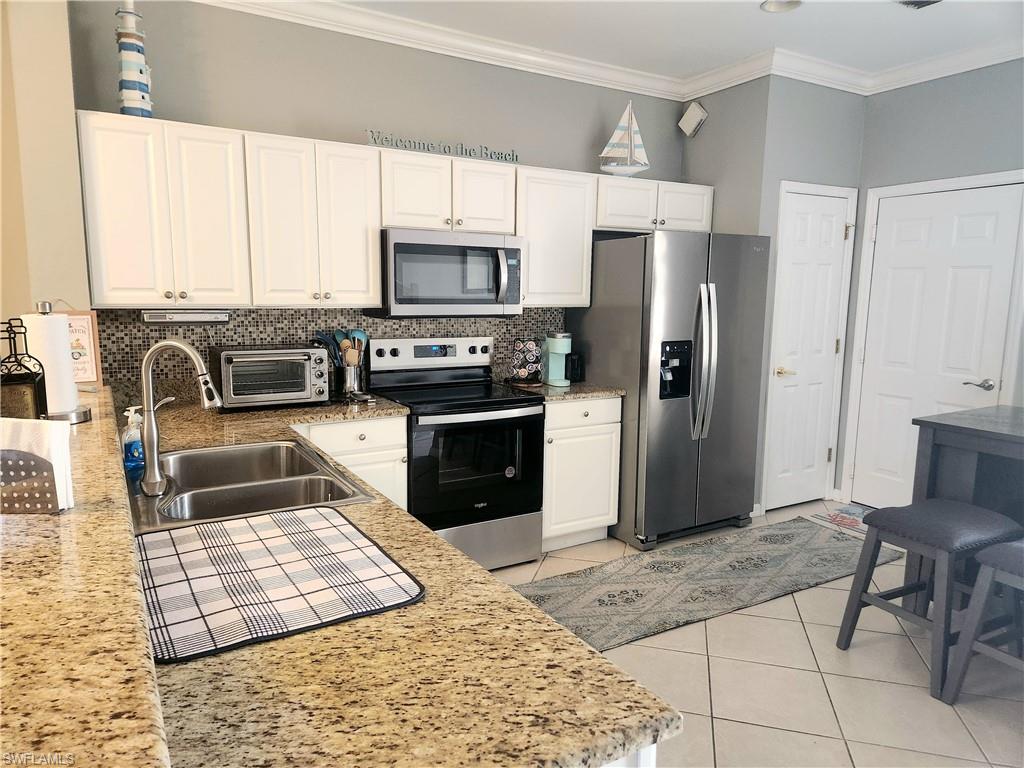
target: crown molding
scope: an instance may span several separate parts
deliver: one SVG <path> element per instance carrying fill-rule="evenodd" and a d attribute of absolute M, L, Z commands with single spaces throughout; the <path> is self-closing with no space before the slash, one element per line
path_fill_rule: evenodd
<path fill-rule="evenodd" d="M 675 78 L 607 64 L 444 27 L 365 8 L 320 0 L 193 0 L 200 3 L 492 65 L 634 93 L 681 101 L 687 101 L 768 75 L 777 75 L 866 96 L 1021 58 L 1024 54 L 1019 41 L 954 53 L 874 73 L 778 48 L 753 55 L 740 61 L 687 78 Z"/>

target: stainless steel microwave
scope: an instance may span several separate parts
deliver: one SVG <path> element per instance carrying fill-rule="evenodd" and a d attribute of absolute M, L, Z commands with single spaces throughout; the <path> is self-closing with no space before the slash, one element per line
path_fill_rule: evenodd
<path fill-rule="evenodd" d="M 384 228 L 382 232 L 382 310 L 366 310 L 369 315 L 388 317 L 462 316 L 497 316 L 522 314 L 521 276 L 524 239 L 514 236 L 392 228 Z"/>
<path fill-rule="evenodd" d="M 314 346 L 288 345 L 247 345 L 249 346 L 209 347 L 209 371 L 215 385 L 221 394 L 224 409 L 249 408 L 261 406 L 323 403 L 329 400 L 329 361 L 325 349 Z"/>

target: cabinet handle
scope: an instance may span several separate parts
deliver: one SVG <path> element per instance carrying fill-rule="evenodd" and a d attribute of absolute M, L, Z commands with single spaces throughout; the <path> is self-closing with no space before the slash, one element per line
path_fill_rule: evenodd
<path fill-rule="evenodd" d="M 586 419 L 590 415 L 589 411 L 584 411 L 583 415 Z"/>
<path fill-rule="evenodd" d="M 401 460 L 402 463 L 407 463 L 408 461 L 408 460 L 407 456 L 403 456 Z"/>
<path fill-rule="evenodd" d="M 661 219 L 659 222 L 659 225 L 665 225 L 666 221 L 665 219 Z"/>
<path fill-rule="evenodd" d="M 657 225 L 658 221 L 657 217 L 651 220 L 651 222 L 652 224 Z"/>
<path fill-rule="evenodd" d="M 366 433 L 362 433 L 358 435 L 358 439 L 361 441 L 365 441 L 366 437 Z"/>
<path fill-rule="evenodd" d="M 449 218 L 445 218 L 444 223 L 450 225 L 452 224 L 452 220 L 449 216 Z"/>
<path fill-rule="evenodd" d="M 173 299 L 174 296 L 173 292 L 168 290 L 164 292 L 164 298 L 169 299 Z"/>
<path fill-rule="evenodd" d="M 553 442 L 553 438 L 549 437 L 547 439 L 547 443 L 550 444 L 554 443 Z"/>
<path fill-rule="evenodd" d="M 323 293 L 323 297 L 326 301 L 327 300 L 331 299 L 332 295 L 330 291 Z"/>
<path fill-rule="evenodd" d="M 464 219 L 460 218 L 456 220 L 456 224 L 460 226 L 463 224 L 463 220 Z"/>
<path fill-rule="evenodd" d="M 320 300 L 321 297 L 319 292 L 315 292 L 313 293 L 312 294 L 312 298 L 315 300 Z"/>
<path fill-rule="evenodd" d="M 183 290 L 179 292 L 178 296 L 182 299 L 186 299 L 188 296 L 187 292 Z"/>

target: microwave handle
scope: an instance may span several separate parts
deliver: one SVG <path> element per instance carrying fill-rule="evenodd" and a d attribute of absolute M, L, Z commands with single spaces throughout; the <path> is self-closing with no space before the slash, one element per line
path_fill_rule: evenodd
<path fill-rule="evenodd" d="M 509 279 L 508 262 L 505 249 L 499 248 L 497 252 L 499 271 L 499 284 L 497 298 L 497 303 L 504 303 L 506 299 L 507 295 Z"/>

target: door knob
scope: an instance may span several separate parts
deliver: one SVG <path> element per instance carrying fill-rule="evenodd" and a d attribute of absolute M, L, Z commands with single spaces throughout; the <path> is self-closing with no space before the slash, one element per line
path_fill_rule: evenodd
<path fill-rule="evenodd" d="M 796 375 L 797 371 L 785 368 L 784 366 L 775 367 L 774 374 L 779 377 L 792 375 Z"/>
<path fill-rule="evenodd" d="M 995 381 L 990 378 L 986 378 L 979 382 L 965 381 L 961 383 L 964 385 L 969 385 L 974 386 L 986 391 L 992 391 L 995 387 Z"/>

